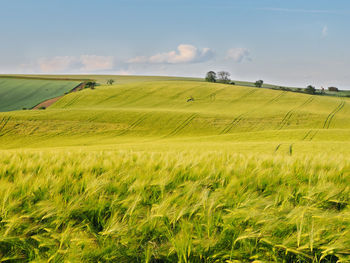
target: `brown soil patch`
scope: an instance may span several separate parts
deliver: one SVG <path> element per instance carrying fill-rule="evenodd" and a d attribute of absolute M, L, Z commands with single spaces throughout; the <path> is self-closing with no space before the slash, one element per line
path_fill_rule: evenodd
<path fill-rule="evenodd" d="M 56 102 L 61 98 L 64 96 L 58 96 L 60 97 L 56 97 L 45 101 L 35 106 L 33 109 L 39 109 L 44 107 L 47 108 L 52 105 L 52 104 Z"/>
<path fill-rule="evenodd" d="M 86 84 L 87 83 L 80 83 L 77 87 L 73 88 L 69 93 L 79 91 L 85 88 Z"/>
<path fill-rule="evenodd" d="M 31 109 L 36 110 L 37 110 L 44 107 L 45 108 L 47 108 L 56 102 L 61 98 L 64 96 L 64 95 L 49 99 L 40 103 Z M 77 87 L 73 88 L 69 93 L 76 92 L 81 90 L 85 88 L 86 84 L 87 83 L 80 83 Z"/>

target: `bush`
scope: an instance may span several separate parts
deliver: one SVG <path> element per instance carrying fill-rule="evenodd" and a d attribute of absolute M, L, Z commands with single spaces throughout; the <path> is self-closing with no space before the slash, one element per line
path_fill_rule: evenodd
<path fill-rule="evenodd" d="M 338 88 L 334 87 L 330 87 L 329 86 L 328 91 L 338 92 L 340 90 Z"/>
<path fill-rule="evenodd" d="M 45 110 L 47 108 L 44 106 L 39 107 L 40 110 Z"/>
<path fill-rule="evenodd" d="M 261 88 L 263 85 L 264 81 L 263 80 L 259 80 L 255 82 L 255 86 L 259 88 Z"/>
<path fill-rule="evenodd" d="M 86 83 L 84 88 L 87 88 L 94 89 L 96 85 L 96 82 L 94 81 L 90 81 Z"/>
<path fill-rule="evenodd" d="M 282 87 L 279 87 L 280 90 L 287 91 L 294 91 L 290 88 L 284 87 L 280 86 Z"/>
<path fill-rule="evenodd" d="M 306 93 L 311 94 L 315 94 L 316 92 L 315 86 L 314 88 L 312 85 L 311 85 L 307 86 L 307 88 L 305 90 Z"/>
<path fill-rule="evenodd" d="M 107 84 L 109 85 L 113 85 L 114 82 L 116 82 L 112 79 L 108 79 L 110 80 L 107 80 Z"/>

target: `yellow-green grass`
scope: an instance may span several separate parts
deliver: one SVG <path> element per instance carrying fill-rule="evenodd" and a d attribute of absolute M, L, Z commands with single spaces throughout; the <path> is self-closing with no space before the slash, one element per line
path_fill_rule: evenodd
<path fill-rule="evenodd" d="M 334 262 L 338 259 L 348 263 L 350 239 L 348 234 L 350 221 L 349 197 L 350 169 L 349 159 L 343 156 L 309 155 L 290 156 L 247 154 L 241 155 L 223 151 L 206 151 L 194 150 L 188 151 L 158 152 L 63 150 L 19 150 L 0 153 L 0 217 L 0 250 L 3 261 L 58 262 L 250 262 L 258 259 L 264 262 Z"/>
<path fill-rule="evenodd" d="M 39 80 L 35 79 L 31 80 L 26 79 L 4 78 L 0 78 L 0 112 L 16 110 L 20 110 L 24 108 L 31 108 L 43 101 L 60 96 L 76 87 L 80 83 L 77 81 L 65 81 L 43 80 Z"/>
<path fill-rule="evenodd" d="M 94 90 L 86 90 L 66 95 L 45 111 L 20 111 L 0 114 L 1 121 L 0 130 L 0 148 L 63 146 L 102 145 L 106 147 L 117 144 L 121 147 L 138 144 L 164 147 L 164 145 L 176 145 L 185 146 L 195 144 L 211 144 L 220 146 L 247 143 L 248 151 L 253 145 L 265 144 L 272 145 L 273 151 L 268 146 L 265 151 L 272 154 L 280 144 L 289 146 L 302 152 L 303 144 L 307 148 L 329 142 L 339 146 L 337 150 L 332 147 L 325 147 L 324 151 L 341 152 L 348 152 L 350 129 L 350 108 L 349 99 L 317 96 L 264 89 L 189 81 L 159 81 L 155 82 L 139 82 L 109 86 L 100 86 Z M 192 96 L 194 101 L 187 101 Z"/>
<path fill-rule="evenodd" d="M 191 81 L 132 81 L 123 84 L 119 83 L 112 86 L 102 86 L 68 94 L 46 110 L 38 111 L 20 111 L 0 113 L 0 257 L 3 261 L 48 262 L 314 262 L 349 262 L 350 230 L 349 186 L 350 180 L 350 101 L 346 98 L 325 97 L 255 88 Z M 186 101 L 193 96 L 194 101 Z"/>

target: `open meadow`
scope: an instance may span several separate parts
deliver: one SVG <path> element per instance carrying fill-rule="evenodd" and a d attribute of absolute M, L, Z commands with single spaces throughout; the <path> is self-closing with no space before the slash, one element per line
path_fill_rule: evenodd
<path fill-rule="evenodd" d="M 104 85 L 110 76 L 101 76 L 95 89 L 87 89 L 67 94 L 45 110 L 23 110 L 0 112 L 0 257 L 3 262 L 263 262 L 348 262 L 350 258 L 350 98 L 318 96 L 261 88 L 203 82 L 197 79 L 150 77 L 115 77 L 115 85 Z M 77 84 L 69 81 L 62 86 L 63 80 L 51 80 L 68 91 Z M 56 91 L 56 84 L 45 86 L 52 96 Z M 48 98 L 35 97 L 38 103 Z M 18 102 L 17 109 L 23 108 L 22 102 Z M 24 82 L 40 80 L 17 79 Z M 0 78 L 0 94 L 3 86 Z"/>

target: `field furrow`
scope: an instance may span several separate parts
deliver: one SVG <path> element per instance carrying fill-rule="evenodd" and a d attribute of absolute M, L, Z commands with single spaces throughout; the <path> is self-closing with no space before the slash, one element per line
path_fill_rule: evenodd
<path fill-rule="evenodd" d="M 195 119 L 198 114 L 196 113 L 191 114 L 184 122 L 183 122 L 179 125 L 172 131 L 165 137 L 175 136 L 177 134 L 187 126 Z"/>
<path fill-rule="evenodd" d="M 141 115 L 135 122 L 131 123 L 131 124 L 127 129 L 123 130 L 116 135 L 118 136 L 124 135 L 129 132 L 135 128 L 145 120 L 150 113 L 145 113 Z"/>
<path fill-rule="evenodd" d="M 324 123 L 323 128 L 325 129 L 329 129 L 330 126 L 334 117 L 338 112 L 342 110 L 345 105 L 345 102 L 343 98 L 340 103 L 327 117 Z"/>
<path fill-rule="evenodd" d="M 7 117 L 4 117 L 4 118 L 2 122 L 1 124 L 0 122 L 0 136 L 4 135 L 3 134 L 3 132 L 6 126 L 10 120 L 11 118 L 11 116 Z"/>
<path fill-rule="evenodd" d="M 314 100 L 314 97 L 309 97 L 308 99 L 303 102 L 303 103 L 287 112 L 283 119 L 282 120 L 278 128 L 276 129 L 280 130 L 284 128 L 287 124 L 288 122 L 292 117 L 295 112 L 301 109 L 310 103 Z"/>

